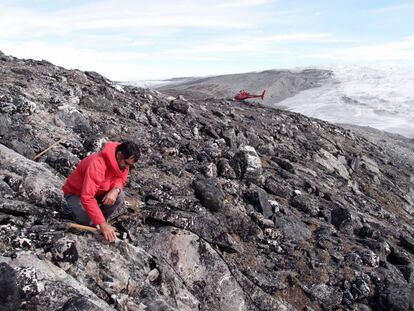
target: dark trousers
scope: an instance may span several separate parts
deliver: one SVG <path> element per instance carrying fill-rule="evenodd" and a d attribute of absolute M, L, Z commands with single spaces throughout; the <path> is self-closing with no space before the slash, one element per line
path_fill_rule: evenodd
<path fill-rule="evenodd" d="M 65 198 L 67 202 L 68 210 L 76 222 L 83 225 L 87 225 L 92 226 L 93 224 L 83 207 L 81 203 L 80 196 L 74 195 L 66 195 Z M 125 195 L 123 190 L 118 195 L 118 196 L 115 202 L 112 206 L 107 205 L 103 205 L 102 203 L 103 196 L 97 198 L 98 203 L 101 210 L 106 220 L 110 217 L 117 208 L 123 206 L 125 199 Z"/>

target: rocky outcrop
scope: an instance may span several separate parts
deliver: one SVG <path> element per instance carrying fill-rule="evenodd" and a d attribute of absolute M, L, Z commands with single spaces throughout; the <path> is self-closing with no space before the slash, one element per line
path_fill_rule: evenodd
<path fill-rule="evenodd" d="M 67 70 L 44 61 L 22 60 L 0 54 L 0 296 L 1 308 L 29 310 L 370 310 L 413 310 L 414 223 L 414 163 L 348 130 L 294 113 L 236 102 L 220 98 L 199 99 L 191 97 L 171 98 L 154 90 L 117 85 L 97 73 Z M 60 189 L 66 177 L 81 159 L 100 148 L 106 140 L 130 139 L 142 145 L 143 156 L 132 171 L 125 189 L 128 204 L 114 216 L 112 223 L 126 235 L 111 245 L 99 235 L 68 229 L 65 223 L 69 221 Z M 34 156 L 60 140 L 57 145 L 34 161 Z"/>

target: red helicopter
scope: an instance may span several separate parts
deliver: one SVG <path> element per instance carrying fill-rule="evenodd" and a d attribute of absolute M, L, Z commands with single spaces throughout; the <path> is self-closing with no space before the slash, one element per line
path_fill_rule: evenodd
<path fill-rule="evenodd" d="M 262 94 L 261 95 L 257 95 L 251 94 L 245 90 L 241 90 L 238 94 L 235 95 L 234 99 L 240 101 L 252 98 L 261 98 L 263 101 L 266 90 L 263 90 Z"/>

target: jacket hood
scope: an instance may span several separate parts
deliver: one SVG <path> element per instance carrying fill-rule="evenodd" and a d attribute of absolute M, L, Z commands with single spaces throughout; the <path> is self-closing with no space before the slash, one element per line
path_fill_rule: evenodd
<path fill-rule="evenodd" d="M 122 173 L 118 165 L 115 152 L 116 152 L 116 147 L 121 144 L 118 142 L 107 142 L 101 152 L 100 152 L 103 157 L 115 175 L 120 175 L 121 177 Z"/>

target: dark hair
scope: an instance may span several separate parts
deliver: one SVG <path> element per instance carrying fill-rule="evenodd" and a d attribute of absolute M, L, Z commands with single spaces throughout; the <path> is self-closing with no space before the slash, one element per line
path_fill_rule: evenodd
<path fill-rule="evenodd" d="M 137 162 L 140 157 L 141 153 L 139 146 L 138 148 L 138 145 L 131 141 L 125 141 L 116 147 L 116 153 L 119 152 L 121 152 L 125 159 L 130 158 L 132 155 L 134 158 Z"/>

